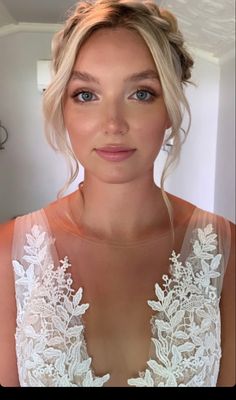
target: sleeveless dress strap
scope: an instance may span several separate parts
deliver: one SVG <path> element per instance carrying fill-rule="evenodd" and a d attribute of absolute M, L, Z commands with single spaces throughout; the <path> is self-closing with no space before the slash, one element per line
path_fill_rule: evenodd
<path fill-rule="evenodd" d="M 14 227 L 14 231 L 12 249 L 12 260 L 21 260 L 23 266 L 27 266 L 23 257 L 25 253 L 25 247 L 27 244 L 28 234 L 33 233 L 35 228 L 38 227 L 39 231 L 45 233 L 45 239 L 53 238 L 51 230 L 45 213 L 43 209 L 39 210 L 16 218 Z M 59 260 L 55 245 L 52 239 L 51 244 L 50 251 L 53 262 L 57 265 L 59 264 Z"/>
<path fill-rule="evenodd" d="M 211 265 L 214 256 L 216 262 L 219 258 L 220 262 L 217 270 L 220 274 L 220 278 L 213 278 L 212 281 L 215 287 L 217 288 L 218 296 L 220 296 L 222 288 L 224 275 L 226 271 L 230 253 L 231 241 L 231 230 L 229 221 L 223 217 L 213 213 L 200 209 L 196 207 L 191 218 L 186 231 L 181 250 L 180 257 L 180 261 L 185 262 L 193 259 L 197 255 Z M 206 266 L 202 260 L 202 266 L 204 270 L 203 264 Z"/>
<path fill-rule="evenodd" d="M 14 273 L 17 310 L 17 326 L 20 327 L 24 318 L 25 312 L 27 312 L 27 305 L 32 293 L 33 288 L 37 285 L 37 282 L 41 282 L 45 267 L 56 262 L 59 264 L 56 248 L 54 244 L 55 240 L 51 234 L 46 215 L 43 210 L 39 210 L 16 218 L 14 228 L 12 251 L 12 265 Z"/>

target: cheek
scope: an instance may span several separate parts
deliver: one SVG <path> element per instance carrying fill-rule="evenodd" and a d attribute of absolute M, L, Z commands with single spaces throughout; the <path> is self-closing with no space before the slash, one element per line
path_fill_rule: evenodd
<path fill-rule="evenodd" d="M 154 145 L 158 145 L 163 142 L 165 131 L 167 128 L 167 124 L 166 119 L 160 118 L 150 118 L 148 119 L 143 119 L 138 128 L 139 135 L 138 135 L 141 141 L 149 147 L 150 144 Z"/>
<path fill-rule="evenodd" d="M 143 109 L 143 112 L 136 114 L 135 119 L 136 117 L 136 128 L 140 127 L 140 132 L 143 132 L 144 135 L 147 134 L 151 137 L 162 137 L 169 124 L 169 120 L 167 111 L 164 103 L 162 99 L 160 98 L 152 105 L 146 109 Z"/>
<path fill-rule="evenodd" d="M 86 117 L 84 113 L 80 113 L 80 114 L 73 112 L 65 112 L 64 117 L 65 126 L 68 132 L 71 142 L 75 145 L 78 143 L 86 143 L 86 140 L 91 139 L 91 135 L 96 131 L 94 124 L 94 122 L 92 122 L 91 118 Z"/>
<path fill-rule="evenodd" d="M 85 167 L 89 156 L 91 155 L 93 151 L 96 146 L 96 142 L 99 143 L 96 139 L 96 132 L 98 131 L 98 127 L 91 118 L 89 124 L 88 121 L 89 119 L 82 114 L 78 118 L 78 115 L 74 116 L 70 115 L 70 117 L 65 121 L 68 134 L 73 151 L 78 161 Z"/>

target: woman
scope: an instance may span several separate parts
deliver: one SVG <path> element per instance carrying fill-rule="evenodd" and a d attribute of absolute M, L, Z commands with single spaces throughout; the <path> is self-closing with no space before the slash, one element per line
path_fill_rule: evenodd
<path fill-rule="evenodd" d="M 178 159 L 180 148 L 180 132 L 184 108 L 191 115 L 182 85 L 189 82 L 193 60 L 185 48 L 175 17 L 151 2 L 101 0 L 80 3 L 53 40 L 53 56 L 54 78 L 44 96 L 44 110 L 47 138 L 51 145 L 76 161 L 75 171 L 71 166 L 71 178 L 67 186 L 77 177 L 79 159 L 85 170 L 84 181 L 75 192 L 52 203 L 40 210 L 20 217 L 1 226 L 0 317 L 0 383 L 7 386 L 227 386 L 234 385 L 234 262 L 234 225 L 220 216 L 201 210 L 192 204 L 165 192 L 163 186 L 168 167 Z M 162 175 L 161 188 L 156 185 L 153 178 L 154 162 L 166 138 L 165 133 L 169 128 L 174 145 Z M 222 328 L 220 339 L 220 320 Z"/>

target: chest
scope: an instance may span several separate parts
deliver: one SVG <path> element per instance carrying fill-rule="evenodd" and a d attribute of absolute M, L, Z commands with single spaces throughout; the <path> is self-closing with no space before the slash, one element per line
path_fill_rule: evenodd
<path fill-rule="evenodd" d="M 135 375 L 139 371 L 144 369 L 149 356 L 151 341 L 151 326 L 150 322 L 153 312 L 146 301 L 154 298 L 155 294 L 154 287 L 156 281 L 161 282 L 162 273 L 168 271 L 168 255 L 163 253 L 158 257 L 154 256 L 153 252 L 142 249 L 118 249 L 108 250 L 104 249 L 96 254 L 84 248 L 81 252 L 81 262 L 76 261 L 75 257 L 71 262 L 71 271 L 73 278 L 73 286 L 76 291 L 81 285 L 84 289 L 83 301 L 90 304 L 83 318 L 84 328 L 84 336 L 88 352 L 92 357 L 93 369 L 98 377 L 111 371 L 110 385 L 126 386 L 128 378 Z"/>
<path fill-rule="evenodd" d="M 147 301 L 154 298 L 155 294 L 154 286 L 156 282 L 162 283 L 162 275 L 169 272 L 170 257 L 171 251 L 169 237 L 140 246 L 128 247 L 110 246 L 95 246 L 85 241 L 79 244 L 75 239 L 67 243 L 62 236 L 57 236 L 58 253 L 62 259 L 64 254 L 69 254 L 70 264 L 69 270 L 73 279 L 73 288 L 76 292 L 80 287 L 84 287 L 83 302 L 89 304 L 89 308 L 83 316 L 84 336 L 88 352 L 93 358 L 92 365 L 97 376 L 105 375 L 107 371 L 112 371 L 109 384 L 120 383 L 123 387 L 129 377 L 144 369 L 150 353 L 151 341 L 152 334 L 150 321 L 154 311 L 148 305 Z"/>
<path fill-rule="evenodd" d="M 70 265 L 67 258 L 59 268 L 47 262 L 44 251 L 36 256 L 26 271 L 27 280 L 16 282 L 19 314 L 16 336 L 17 352 L 21 374 L 21 381 L 33 386 L 36 381 L 38 386 L 107 386 L 114 385 L 157 386 L 163 383 L 175 386 L 182 382 L 194 383 L 196 375 L 199 382 L 209 376 L 217 376 L 217 367 L 220 356 L 219 337 L 219 318 L 217 304 L 214 300 L 212 289 L 207 286 L 205 277 L 198 272 L 194 273 L 190 264 L 181 269 L 175 257 L 175 273 L 168 277 L 166 268 L 159 270 L 151 266 L 156 265 L 157 259 L 150 256 L 152 252 L 147 252 L 146 263 L 139 256 L 134 263 L 134 256 L 130 252 L 119 252 L 119 257 L 109 259 L 109 253 L 88 252 L 81 248 L 80 257 L 74 258 L 70 250 Z M 161 273 L 166 273 L 163 279 L 165 283 L 162 287 L 156 282 L 160 282 Z M 24 298 L 21 303 L 22 284 L 27 284 L 24 288 Z M 137 378 L 139 370 L 146 372 L 141 378 Z M 41 272 L 37 276 L 38 264 L 39 257 Z M 150 318 L 153 314 L 152 325 L 150 330 Z M 86 254 L 88 263 L 82 262 Z M 22 272 L 19 264 L 17 274 Z M 164 259 L 159 265 L 165 265 Z"/>

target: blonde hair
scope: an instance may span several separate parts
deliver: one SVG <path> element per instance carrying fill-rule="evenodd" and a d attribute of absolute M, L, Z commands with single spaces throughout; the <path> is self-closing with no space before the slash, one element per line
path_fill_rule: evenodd
<path fill-rule="evenodd" d="M 134 30 L 142 36 L 151 53 L 160 78 L 164 99 L 172 126 L 170 135 L 164 140 L 164 144 L 172 138 L 173 144 L 171 151 L 168 155 L 162 174 L 160 183 L 162 195 L 168 210 L 172 231 L 174 237 L 173 213 L 172 206 L 164 189 L 164 182 L 170 171 L 170 167 L 176 165 L 179 161 L 181 145 L 180 131 L 184 132 L 185 139 L 190 128 L 191 120 L 191 113 L 189 105 L 184 93 L 183 84 L 190 83 L 191 71 L 193 64 L 193 59 L 184 46 L 184 39 L 182 34 L 179 30 L 177 20 L 171 12 L 160 8 L 152 1 L 123 0 L 90 0 L 78 3 L 60 31 L 55 34 L 52 43 L 52 58 L 53 78 L 51 83 L 44 93 L 43 108 L 45 120 L 45 132 L 48 143 L 54 150 L 63 153 L 70 169 L 70 175 L 64 186 L 58 193 L 57 197 L 60 198 L 78 175 L 79 165 L 69 141 L 63 119 L 63 99 L 79 50 L 82 45 L 94 31 L 104 27 L 111 28 L 122 27 Z M 189 123 L 185 132 L 181 127 L 185 109 L 189 117 Z"/>

